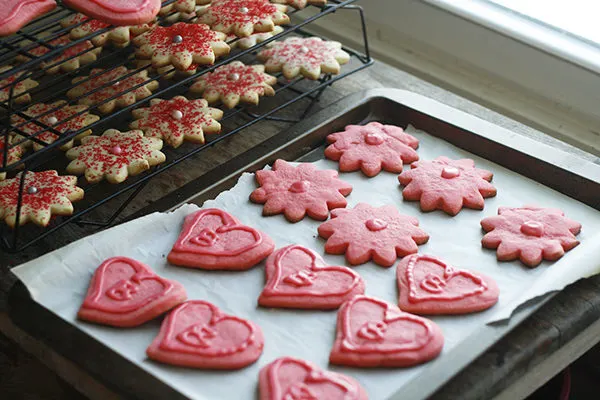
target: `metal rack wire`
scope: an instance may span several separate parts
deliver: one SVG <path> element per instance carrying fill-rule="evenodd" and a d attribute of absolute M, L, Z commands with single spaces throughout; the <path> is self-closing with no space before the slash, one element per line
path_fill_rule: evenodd
<path fill-rule="evenodd" d="M 325 89 L 333 83 L 373 64 L 369 51 L 363 8 L 352 4 L 357 0 L 330 0 L 326 6 L 320 7 L 311 6 L 312 14 L 284 27 L 284 31 L 265 40 L 248 49 L 232 51 L 228 56 L 217 60 L 212 66 L 199 67 L 195 74 L 176 80 L 164 80 L 175 68 L 159 72 L 150 72 L 148 80 L 95 104 L 88 109 L 57 122 L 55 126 L 74 118 L 143 85 L 156 80 L 161 86 L 148 97 L 122 108 L 79 130 L 62 133 L 39 119 L 61 107 L 54 108 L 34 118 L 23 113 L 32 104 L 66 100 L 68 105 L 77 104 L 77 98 L 66 99 L 65 93 L 74 86 L 70 82 L 73 77 L 87 75 L 92 68 L 105 68 L 109 70 L 131 63 L 131 46 L 106 50 L 94 61 L 71 72 L 45 76 L 47 70 L 91 50 L 91 48 L 53 62 L 64 51 L 78 44 L 110 31 L 112 27 L 103 28 L 63 46 L 56 46 L 52 42 L 68 34 L 70 30 L 85 23 L 81 22 L 66 28 L 60 26 L 60 20 L 75 12 L 61 6 L 40 18 L 16 34 L 0 41 L 0 67 L 9 64 L 18 56 L 29 59 L 0 74 L 0 92 L 5 91 L 6 100 L 0 102 L 0 116 L 2 120 L 0 140 L 4 144 L 0 172 L 7 172 L 9 178 L 18 172 L 22 172 L 17 207 L 17 220 L 14 230 L 0 222 L 0 245 L 6 252 L 18 252 L 45 238 L 71 223 L 88 226 L 91 231 L 112 225 L 127 206 L 153 177 L 253 125 L 260 121 L 269 120 L 292 123 L 298 122 L 309 114 Z M 78 185 L 85 189 L 86 199 L 74 204 L 75 210 L 72 216 L 54 217 L 49 226 L 41 228 L 30 224 L 18 226 L 25 178 L 28 171 L 58 169 L 61 175 L 68 161 L 59 148 L 85 130 L 92 129 L 98 136 L 105 128 L 125 126 L 131 109 L 143 106 L 153 97 L 168 98 L 183 93 L 196 78 L 234 60 L 241 60 L 248 64 L 255 63 L 254 55 L 262 46 L 289 35 L 308 35 L 304 28 L 311 23 L 330 14 L 343 11 L 356 13 L 362 30 L 363 48 L 359 51 L 343 47 L 351 56 L 351 62 L 337 75 L 326 74 L 316 81 L 299 78 L 288 81 L 279 74 L 275 98 L 268 106 L 251 107 L 242 105 L 226 112 L 220 121 L 223 127 L 222 134 L 209 137 L 203 145 L 185 144 L 176 149 L 163 148 L 167 161 L 118 185 L 103 182 L 91 185 L 80 178 Z M 25 155 L 18 162 L 8 163 L 8 153 L 11 148 L 22 145 L 27 141 L 38 143 L 43 148 Z M 275 115 L 288 106 L 301 101 L 305 103 L 304 109 L 297 118 L 282 117 Z M 100 220 L 84 219 L 93 209 L 112 206 L 110 216 Z M 40 85 L 20 93 L 15 93 L 15 85 L 29 78 L 41 81 Z M 57 140 L 49 144 L 38 138 L 46 131 L 58 136 Z M 129 70 L 120 80 L 151 68 L 147 65 Z M 22 127 L 30 123 L 36 124 L 41 130 L 29 135 Z M 19 96 L 30 95 L 34 100 L 29 104 L 19 105 Z M 49 50 L 41 56 L 32 54 L 32 50 L 41 47 Z M 11 124 L 12 116 L 19 116 L 26 121 L 16 124 Z M 159 17 L 159 23 L 168 25 L 169 15 Z M 113 84 L 117 80 L 108 82 L 85 96 Z M 9 142 L 16 133 L 21 137 Z M 171 3 L 175 0 L 163 1 L 163 6 Z M 296 14 L 296 10 L 290 9 L 288 15 Z M 3 84 L 6 79 L 13 80 Z"/>

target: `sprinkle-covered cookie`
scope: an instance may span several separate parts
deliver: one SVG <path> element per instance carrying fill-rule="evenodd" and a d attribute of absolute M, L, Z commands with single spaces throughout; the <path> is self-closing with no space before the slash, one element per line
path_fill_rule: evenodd
<path fill-rule="evenodd" d="M 19 225 L 22 225 L 30 221 L 41 226 L 48 226 L 52 215 L 71 215 L 73 211 L 72 202 L 82 199 L 84 194 L 83 190 L 76 186 L 78 179 L 74 176 L 59 176 L 57 172 L 53 170 L 39 172 L 27 172 L 25 176 L 20 214 Z M 0 181 L 0 216 L 9 226 L 14 227 L 16 222 L 18 198 L 22 172 L 13 178 Z"/>
<path fill-rule="evenodd" d="M 233 33 L 240 37 L 247 37 L 256 32 L 269 32 L 273 31 L 275 26 L 289 23 L 289 18 L 285 13 L 287 9 L 286 5 L 274 4 L 266 0 L 213 0 L 209 6 L 201 7 L 198 11 L 198 23 L 208 24 L 215 30 L 226 33 Z"/>
<path fill-rule="evenodd" d="M 245 65 L 240 61 L 234 61 L 216 69 L 212 72 L 205 74 L 198 78 L 194 84 L 190 87 L 190 91 L 194 93 L 202 93 L 204 98 L 211 104 L 220 101 L 228 108 L 234 108 L 240 101 L 256 105 L 259 103 L 259 96 L 272 96 L 276 93 L 271 86 L 278 82 L 276 77 L 264 73 L 264 65 Z"/>
<path fill-rule="evenodd" d="M 193 13 L 196 9 L 196 5 L 202 5 L 209 4 L 212 0 L 176 0 L 171 3 L 162 7 L 160 10 L 159 15 L 166 15 L 170 13 L 174 10 L 180 13 Z"/>
<path fill-rule="evenodd" d="M 80 66 L 96 61 L 98 54 L 102 51 L 102 47 L 94 47 L 89 39 L 69 47 L 57 56 L 51 60 L 42 62 L 40 65 L 47 74 L 55 74 L 60 71 L 71 72 L 80 68 Z M 47 42 L 51 45 L 57 47 L 70 45 L 72 39 L 65 35 Z M 42 56 L 50 51 L 48 47 L 41 45 L 25 51 L 32 55 L 38 57 Z M 30 58 L 24 55 L 17 55 L 17 60 L 23 62 L 30 60 Z M 25 44 L 30 46 L 30 43 Z"/>
<path fill-rule="evenodd" d="M 255 173 L 257 183 L 260 187 L 254 190 L 250 196 L 250 200 L 257 203 L 264 204 L 263 215 L 273 215 L 283 213 L 290 222 L 297 222 L 301 220 L 307 215 L 313 219 L 322 220 L 328 219 L 329 210 L 346 207 L 347 203 L 345 197 L 351 193 L 352 189 L 351 185 L 339 179 L 337 171 L 331 170 L 318 170 L 312 163 L 300 163 L 296 166 L 278 158 L 273 165 L 271 170 L 260 170 Z"/>
<path fill-rule="evenodd" d="M 131 39 L 149 30 L 155 25 L 155 21 L 138 25 L 126 26 L 118 26 L 97 34 L 93 36 L 90 40 L 95 46 L 103 46 L 109 41 L 113 43 L 116 47 L 126 47 L 129 43 Z M 73 27 L 70 32 L 70 37 L 75 40 L 83 38 L 110 27 L 111 25 L 105 22 L 96 19 L 92 19 L 82 13 L 77 13 L 64 18 L 59 22 L 63 28 Z"/>
<path fill-rule="evenodd" d="M 136 175 L 148 169 L 165 161 L 166 157 L 160 150 L 162 146 L 162 140 L 150 137 L 144 137 L 142 131 L 136 130 L 123 132 L 113 129 L 109 129 L 101 136 L 88 136 L 80 140 L 82 144 L 67 151 L 66 155 L 71 161 L 66 168 L 67 172 L 79 175 L 83 174 L 88 182 L 92 183 L 99 182 L 104 178 L 111 183 L 121 183 L 130 175 Z"/>
<path fill-rule="evenodd" d="M 38 82 L 30 78 L 26 78 L 15 84 L 14 82 L 22 76 L 25 71 L 20 71 L 0 80 L 0 102 L 6 102 L 9 98 L 11 87 L 13 87 L 13 101 L 17 104 L 25 104 L 31 102 L 31 94 L 26 92 L 35 87 L 38 86 Z M 3 73 L 12 69 L 13 67 L 9 65 L 0 67 L 0 73 Z"/>
<path fill-rule="evenodd" d="M 167 27 L 159 26 L 135 38 L 133 42 L 137 47 L 136 56 L 145 59 L 151 58 L 153 67 L 160 67 L 171 64 L 181 70 L 186 70 L 193 64 L 213 64 L 216 58 L 229 53 L 230 48 L 224 41 L 227 35 L 211 30 L 209 26 L 204 24 L 194 24 L 181 22 Z"/>
<path fill-rule="evenodd" d="M 537 267 L 543 260 L 554 261 L 562 257 L 566 251 L 570 250 L 580 243 L 575 236 L 581 231 L 581 224 L 564 216 L 562 210 L 551 208 L 542 208 L 530 206 L 520 208 L 499 207 L 497 216 L 484 218 L 481 222 L 482 228 L 487 232 L 482 239 L 482 246 L 486 248 L 497 249 L 497 259 L 501 261 L 509 261 L 518 259 L 529 267 Z"/>
<path fill-rule="evenodd" d="M 342 43 L 331 41 L 325 41 L 316 37 L 303 38 L 297 37 L 292 37 L 280 42 L 272 42 L 266 45 L 266 48 L 258 53 L 257 58 L 264 62 L 266 67 L 266 72 L 276 72 L 283 71 L 283 75 L 288 79 L 292 79 L 301 74 L 305 77 L 311 79 L 318 79 L 321 73 L 327 73 L 338 74 L 340 71 L 340 65 L 348 63 L 350 59 L 349 54 L 342 50 Z"/>
<path fill-rule="evenodd" d="M 426 243 L 430 236 L 419 227 L 418 219 L 414 217 L 400 214 L 396 208 L 390 205 L 375 207 L 365 203 L 359 203 L 352 209 L 340 209 L 332 210 L 330 220 L 325 222 L 318 227 L 318 234 L 327 240 L 325 246 L 325 251 L 330 254 L 345 254 L 347 260 L 351 265 L 363 264 L 372 259 L 375 263 L 388 268 L 393 265 L 397 258 L 416 253 L 419 245 Z"/>
<path fill-rule="evenodd" d="M 88 106 L 82 105 L 67 105 L 67 101 L 60 100 L 50 104 L 38 103 L 25 110 L 24 114 L 40 122 L 65 135 L 71 132 L 77 131 L 99 120 L 101 118 L 86 111 Z M 26 119 L 15 114 L 11 118 L 11 124 L 27 135 L 34 135 L 36 139 L 50 145 L 60 137 L 51 131 L 47 130 L 36 135 L 35 134 L 45 129 L 33 122 L 26 123 Z M 73 139 L 63 144 L 59 148 L 64 151 L 70 149 L 73 145 L 74 140 L 78 140 L 90 134 L 93 132 L 89 129 L 80 133 Z M 30 141 L 33 145 L 34 150 L 37 151 L 45 147 L 45 146 L 35 141 Z"/>
<path fill-rule="evenodd" d="M 204 134 L 215 134 L 220 132 L 221 126 L 218 121 L 223 115 L 223 111 L 208 106 L 207 101 L 202 99 L 194 100 L 189 100 L 182 96 L 177 96 L 170 100 L 154 99 L 150 100 L 150 107 L 139 108 L 132 111 L 133 116 L 136 120 L 130 123 L 130 128 L 142 130 L 147 137 L 154 137 L 163 139 L 168 145 L 177 148 L 186 140 L 197 143 L 205 143 Z"/>
<path fill-rule="evenodd" d="M 233 34 L 229 34 L 226 40 L 231 48 L 249 49 L 259 43 L 261 43 L 270 38 L 284 31 L 284 29 L 280 26 L 275 26 L 274 30 L 270 32 L 255 33 L 247 37 L 239 38 Z"/>
<path fill-rule="evenodd" d="M 77 77 L 72 80 L 72 84 L 82 83 L 75 86 L 67 92 L 67 96 L 72 99 L 78 98 L 78 103 L 92 107 L 96 107 L 98 111 L 104 114 L 111 113 L 116 107 L 125 107 L 134 103 L 151 95 L 152 91 L 158 88 L 158 82 L 148 78 L 148 73 L 145 69 L 127 77 L 123 77 L 133 72 L 124 66 L 120 66 L 109 70 L 95 69 L 90 70 L 90 79 L 86 76 Z M 100 87 L 100 89 L 88 95 L 85 94 L 95 90 Z M 141 84 L 143 85 L 132 90 L 133 87 Z M 105 101 L 110 98 L 111 100 Z M 119 96 L 115 98 L 111 97 Z"/>
<path fill-rule="evenodd" d="M 6 166 L 10 165 L 20 160 L 20 159 L 23 154 L 23 149 L 20 145 L 16 145 L 11 147 L 12 142 L 9 136 L 7 155 L 7 159 Z M 6 144 L 5 137 L 0 137 L 0 167 L 4 167 L 4 151 Z M 6 172 L 0 172 L 0 182 L 6 178 Z"/>
<path fill-rule="evenodd" d="M 402 128 L 392 125 L 386 125 L 376 122 L 372 122 L 363 126 L 359 125 L 348 125 L 343 132 L 333 133 L 327 136 L 327 142 L 331 144 L 325 149 L 325 156 L 331 160 L 339 161 L 339 171 L 348 172 L 360 170 L 366 175 L 370 177 L 377 175 L 383 169 L 390 172 L 400 173 L 403 169 L 403 163 L 410 163 L 420 159 L 415 150 L 418 146 L 418 139 L 404 132 Z"/>
<path fill-rule="evenodd" d="M 412 201 L 420 201 L 421 211 L 431 211 L 440 209 L 450 215 L 457 215 L 463 207 L 480 210 L 484 208 L 484 198 L 496 196 L 496 189 L 490 182 L 493 176 L 491 172 L 486 170 L 475 168 L 474 161 L 470 159 L 452 160 L 446 157 L 439 157 L 432 161 L 419 161 L 411 164 L 411 169 L 400 174 L 399 179 L 400 183 L 405 186 L 402 193 L 405 200 Z"/>
<path fill-rule="evenodd" d="M 282 4 L 286 4 L 291 6 L 297 9 L 301 9 L 305 8 L 308 4 L 318 6 L 323 6 L 327 4 L 327 0 L 272 0 L 273 3 Z"/>

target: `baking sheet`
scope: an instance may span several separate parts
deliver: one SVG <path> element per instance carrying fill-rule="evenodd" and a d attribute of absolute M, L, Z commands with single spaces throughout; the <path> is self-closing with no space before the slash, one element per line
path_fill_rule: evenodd
<path fill-rule="evenodd" d="M 325 368 L 334 336 L 336 312 L 266 309 L 256 307 L 256 300 L 264 284 L 263 264 L 244 272 L 210 272 L 176 267 L 167 264 L 165 257 L 178 235 L 184 216 L 197 209 L 195 205 L 186 205 L 171 213 L 156 213 L 81 240 L 12 270 L 25 284 L 36 301 L 189 397 L 197 399 L 255 399 L 258 372 L 261 367 L 279 356 L 288 355 L 308 359 Z M 456 266 L 482 272 L 497 279 L 501 292 L 499 303 L 489 311 L 460 317 L 434 317 L 445 334 L 445 345 L 441 358 L 447 357 L 457 345 L 490 321 L 508 318 L 515 307 L 528 299 L 560 288 L 580 278 L 600 272 L 600 259 L 597 248 L 600 219 L 599 212 L 561 194 L 492 163 L 458 149 L 439 139 L 409 127 L 408 131 L 420 140 L 419 155 L 425 160 L 444 155 L 453 158 L 473 157 L 478 167 L 492 170 L 499 195 L 487 200 L 485 211 L 464 210 L 454 218 L 439 212 L 421 213 L 417 203 L 403 202 L 396 174 L 382 173 L 374 178 L 366 178 L 360 172 L 339 174 L 355 188 L 348 198 L 350 207 L 361 201 L 374 205 L 393 204 L 403 213 L 418 217 L 423 228 L 431 237 L 429 243 L 419 248 L 421 253 L 439 256 Z M 93 271 L 104 259 L 117 255 L 133 257 L 151 266 L 158 274 L 183 283 L 190 298 L 211 301 L 226 312 L 249 318 L 261 325 L 265 335 L 265 350 L 257 363 L 240 371 L 218 372 L 171 367 L 150 361 L 145 356 L 145 349 L 158 332 L 159 320 L 134 329 L 121 330 L 79 322 L 75 317 Z M 496 214 L 498 206 L 520 206 L 525 204 L 535 204 L 563 209 L 570 218 L 583 222 L 580 245 L 555 264 L 544 263 L 532 271 L 517 262 L 497 263 L 494 251 L 482 249 L 479 222 L 483 217 Z M 306 219 L 296 224 L 289 224 L 282 215 L 265 218 L 260 215 L 262 206 L 249 203 L 248 196 L 255 186 L 253 175 L 245 173 L 234 188 L 205 203 L 205 207 L 219 207 L 235 215 L 243 222 L 269 233 L 279 247 L 294 243 L 305 245 L 323 254 L 323 240 L 317 237 L 317 221 Z M 364 385 L 372 399 L 386 399 L 397 393 L 411 380 L 425 375 L 427 369 L 435 369 L 437 361 L 409 369 L 376 370 L 331 368 L 353 376 Z M 367 293 L 395 303 L 397 299 L 395 271 L 369 263 L 354 268 L 366 281 Z M 343 256 L 323 255 L 329 264 L 344 264 Z M 326 160 L 316 161 L 318 168 L 337 168 L 336 163 Z"/>

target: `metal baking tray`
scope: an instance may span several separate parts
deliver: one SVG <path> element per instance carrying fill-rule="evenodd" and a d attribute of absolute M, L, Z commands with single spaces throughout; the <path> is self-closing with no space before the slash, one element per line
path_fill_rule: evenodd
<path fill-rule="evenodd" d="M 325 137 L 331 132 L 343 129 L 347 125 L 377 121 L 403 126 L 410 124 L 465 150 L 501 165 L 595 208 L 600 210 L 600 166 L 555 149 L 421 96 L 401 90 L 377 89 L 359 93 L 342 100 L 252 149 L 181 188 L 175 195 L 170 195 L 142 210 L 137 216 L 156 211 L 165 211 L 187 202 L 201 203 L 234 186 L 241 173 L 260 169 L 278 158 L 290 160 L 311 160 L 321 158 Z M 23 284 L 16 284 L 9 296 L 10 316 L 18 326 L 51 346 L 119 394 L 134 398 L 186 398 L 175 389 L 132 364 L 117 353 L 61 319 L 32 300 Z M 506 324 L 485 326 L 475 332 L 452 352 L 427 370 L 426 385 L 421 378 L 402 388 L 401 399 L 422 399 L 430 396 L 481 354 L 539 308 L 543 302 L 521 308 Z"/>

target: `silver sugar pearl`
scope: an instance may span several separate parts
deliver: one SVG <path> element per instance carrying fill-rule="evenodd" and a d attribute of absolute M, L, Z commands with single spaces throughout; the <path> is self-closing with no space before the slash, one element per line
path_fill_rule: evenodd
<path fill-rule="evenodd" d="M 48 123 L 51 125 L 57 124 L 58 120 L 56 117 L 52 116 L 51 115 L 48 119 Z"/>
<path fill-rule="evenodd" d="M 240 7 L 239 9 L 240 13 L 241 13 L 245 14 L 249 12 L 249 9 L 246 7 Z"/>
<path fill-rule="evenodd" d="M 27 189 L 27 193 L 30 194 L 35 194 L 39 191 L 38 190 L 36 187 L 32 186 L 33 187 L 28 187 Z"/>
<path fill-rule="evenodd" d="M 300 53 L 308 53 L 309 49 L 305 46 L 302 46 L 299 50 Z"/>
<path fill-rule="evenodd" d="M 173 43 L 181 43 L 183 41 L 183 37 L 180 35 L 174 35 L 172 39 Z"/>
<path fill-rule="evenodd" d="M 240 75 L 237 73 L 232 73 L 228 75 L 228 79 L 232 81 L 236 81 L 240 79 Z"/>

